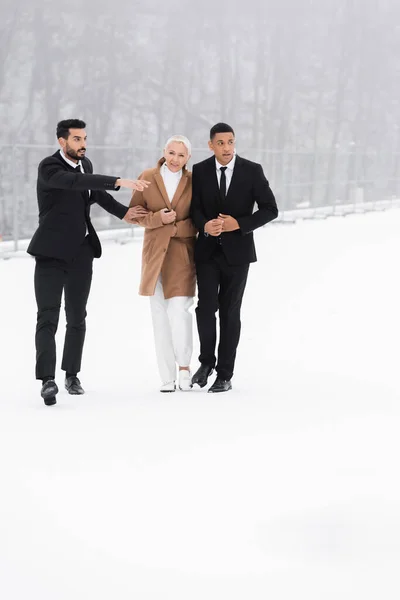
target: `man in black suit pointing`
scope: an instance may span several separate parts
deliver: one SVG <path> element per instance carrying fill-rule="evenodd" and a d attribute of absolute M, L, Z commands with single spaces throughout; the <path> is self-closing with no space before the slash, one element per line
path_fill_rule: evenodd
<path fill-rule="evenodd" d="M 191 217 L 199 231 L 195 249 L 195 255 L 198 289 L 197 323 L 200 341 L 200 367 L 191 380 L 203 388 L 215 367 L 218 376 L 208 392 L 222 392 L 230 390 L 241 326 L 240 311 L 250 263 L 257 261 L 253 237 L 253 231 L 276 218 L 279 214 L 274 197 L 260 165 L 235 155 L 235 135 L 231 126 L 220 122 L 211 128 L 209 146 L 215 156 L 193 166 L 193 193 L 191 207 Z M 216 313 L 219 309 L 219 335 L 218 360 L 215 355 L 216 339 Z M 253 212 L 255 203 L 259 209 Z"/>
<path fill-rule="evenodd" d="M 97 203 L 108 212 L 129 223 L 148 212 L 141 207 L 128 208 L 115 200 L 106 190 L 115 191 L 123 187 L 141 191 L 148 186 L 148 182 L 94 174 L 92 164 L 85 155 L 87 138 L 85 130 L 86 124 L 77 118 L 58 122 L 56 135 L 61 149 L 41 162 L 38 169 L 37 192 L 39 211 L 39 225 L 27 250 L 36 260 L 34 283 L 38 311 L 35 341 L 36 345 L 36 378 L 42 381 L 41 395 L 46 405 L 55 405 L 58 388 L 55 382 L 56 353 L 55 336 L 58 324 L 62 293 L 64 290 L 67 327 L 61 368 L 66 372 L 65 386 L 70 394 L 83 394 L 84 392 L 77 375 L 81 368 L 81 361 L 86 329 L 86 306 L 91 285 L 93 257 L 101 257 L 101 244 L 90 219 L 90 204 Z"/>

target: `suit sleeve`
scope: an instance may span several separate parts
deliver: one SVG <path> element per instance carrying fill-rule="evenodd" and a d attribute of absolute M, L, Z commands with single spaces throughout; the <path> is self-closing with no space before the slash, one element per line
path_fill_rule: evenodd
<path fill-rule="evenodd" d="M 121 219 L 123 219 L 127 213 L 128 207 L 115 200 L 112 195 L 106 192 L 92 191 L 90 203 L 96 203 L 109 213 Z"/>
<path fill-rule="evenodd" d="M 153 212 L 149 211 L 144 217 L 138 218 L 133 221 L 132 222 L 146 228 L 151 229 L 162 227 L 163 223 L 161 217 L 161 211 Z M 144 193 L 134 189 L 129 206 L 132 207 L 140 205 L 147 209 L 148 209 L 147 203 L 144 196 Z M 143 172 L 139 177 L 139 179 L 144 179 L 144 174 Z"/>
<path fill-rule="evenodd" d="M 58 160 L 48 161 L 43 161 L 39 166 L 38 177 L 41 182 L 51 188 L 77 191 L 92 190 L 118 190 L 115 186 L 118 177 L 101 175 L 96 175 L 89 173 L 77 173 L 66 171 Z"/>
<path fill-rule="evenodd" d="M 241 233 L 245 235 L 273 220 L 277 218 L 278 214 L 278 210 L 274 195 L 265 176 L 261 165 L 256 165 L 253 183 L 253 198 L 259 209 L 251 215 L 240 217 L 237 218 Z"/>
<path fill-rule="evenodd" d="M 201 194 L 199 174 L 197 165 L 194 165 L 192 171 L 192 197 L 190 211 L 190 216 L 194 224 L 199 232 L 204 232 L 204 227 L 208 220 L 202 210 L 201 201 Z"/>

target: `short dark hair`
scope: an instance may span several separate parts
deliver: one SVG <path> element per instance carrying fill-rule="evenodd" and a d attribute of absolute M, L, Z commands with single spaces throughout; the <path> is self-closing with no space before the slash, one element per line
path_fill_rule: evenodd
<path fill-rule="evenodd" d="M 69 133 L 69 128 L 78 129 L 82 129 L 86 128 L 86 124 L 84 121 L 77 119 L 69 119 L 60 121 L 57 125 L 56 133 L 57 139 L 60 138 L 68 139 Z"/>
<path fill-rule="evenodd" d="M 233 128 L 229 125 L 225 123 L 220 122 L 213 126 L 210 130 L 210 140 L 212 140 L 216 134 L 221 133 L 232 133 L 235 137 L 235 134 Z"/>

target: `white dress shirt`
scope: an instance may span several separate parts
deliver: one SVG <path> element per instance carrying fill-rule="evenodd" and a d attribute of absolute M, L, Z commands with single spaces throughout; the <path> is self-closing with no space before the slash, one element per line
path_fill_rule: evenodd
<path fill-rule="evenodd" d="M 226 193 L 228 193 L 229 188 L 233 174 L 234 167 L 236 158 L 236 155 L 234 155 L 230 162 L 226 165 L 222 165 L 217 161 L 219 160 L 215 159 L 218 184 L 220 187 L 221 173 L 220 168 L 225 166 L 227 168 L 225 172 L 226 182 Z"/>
<path fill-rule="evenodd" d="M 172 201 L 178 187 L 180 180 L 182 176 L 182 169 L 177 172 L 172 172 L 167 166 L 165 162 L 161 167 L 160 171 L 167 193 L 169 200 Z"/>

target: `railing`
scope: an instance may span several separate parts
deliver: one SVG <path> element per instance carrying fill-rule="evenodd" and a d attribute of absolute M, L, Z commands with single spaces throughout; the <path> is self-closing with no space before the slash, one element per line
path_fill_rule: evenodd
<path fill-rule="evenodd" d="M 261 164 L 275 194 L 280 212 L 278 222 L 294 222 L 299 218 L 319 218 L 344 215 L 350 213 L 385 209 L 391 206 L 397 206 L 400 195 L 400 155 L 395 154 L 379 155 L 363 152 L 356 148 L 346 151 L 337 149 L 333 152 L 293 152 L 248 148 L 238 148 L 239 154 Z M 0 146 L 0 257 L 23 249 L 37 227 L 36 177 L 38 164 L 46 156 L 56 151 L 56 146 L 16 144 Z M 156 164 L 161 152 L 154 148 L 131 146 L 90 146 L 88 153 L 94 165 L 95 172 L 124 177 L 136 178 L 144 169 Z M 135 235 L 135 229 L 114 218 L 95 204 L 91 210 L 92 219 L 97 231 L 116 230 L 114 234 L 103 234 L 125 238 Z M 189 166 L 211 155 L 206 148 L 194 148 Z M 124 189 L 115 194 L 121 203 L 129 204 L 130 193 Z"/>

